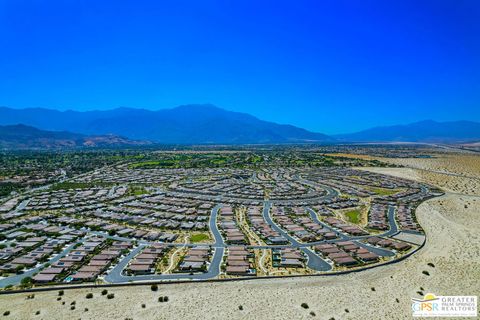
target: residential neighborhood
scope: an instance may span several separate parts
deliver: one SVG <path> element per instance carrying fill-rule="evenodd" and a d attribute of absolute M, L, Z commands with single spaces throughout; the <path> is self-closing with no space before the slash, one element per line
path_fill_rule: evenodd
<path fill-rule="evenodd" d="M 329 273 L 362 268 L 393 261 L 419 248 L 422 244 L 423 232 L 415 217 L 415 208 L 423 201 L 438 194 L 437 190 L 419 183 L 350 168 L 326 167 L 315 169 L 286 167 L 255 169 L 210 168 L 204 169 L 189 168 L 168 169 L 122 164 L 97 169 L 37 191 L 8 197 L 0 203 L 0 287 L 24 284 L 41 285 L 80 283 L 117 283 L 146 280 L 197 280 Z M 409 243 L 405 234 L 415 234 L 417 241 Z"/>

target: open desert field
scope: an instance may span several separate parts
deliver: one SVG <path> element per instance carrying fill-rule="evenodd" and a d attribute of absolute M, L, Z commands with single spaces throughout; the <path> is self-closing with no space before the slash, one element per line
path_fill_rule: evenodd
<path fill-rule="evenodd" d="M 34 299 L 27 299 L 28 294 L 0 295 L 0 314 L 11 311 L 4 319 L 288 319 L 407 319 L 411 317 L 411 297 L 418 298 L 429 292 L 439 295 L 477 295 L 480 291 L 480 218 L 480 198 L 479 173 L 480 157 L 467 155 L 446 155 L 445 159 L 398 159 L 392 160 L 409 168 L 374 168 L 369 170 L 417 180 L 439 186 L 447 192 L 444 196 L 427 201 L 419 206 L 417 216 L 427 235 L 427 243 L 418 253 L 399 263 L 341 276 L 289 278 L 221 283 L 208 283 L 159 285 L 159 290 L 154 292 L 147 286 L 122 287 L 108 289 L 109 293 L 114 293 L 113 300 L 101 295 L 101 289 L 83 289 L 67 290 L 58 302 L 58 291 L 36 293 Z M 159 296 L 168 296 L 168 302 L 158 302 Z M 93 293 L 93 299 L 86 299 L 87 293 Z M 72 301 L 75 307 L 72 311 Z"/>
<path fill-rule="evenodd" d="M 440 187 L 444 190 L 456 193 L 475 195 L 480 195 L 480 155 L 469 153 L 439 153 L 431 158 L 377 158 L 380 160 L 392 164 L 401 165 L 407 168 L 411 168 L 415 170 L 398 170 L 400 176 L 407 178 L 412 174 L 421 181 L 433 184 Z M 381 171 L 388 170 L 384 173 L 388 173 L 390 169 L 379 169 Z M 395 173 L 396 169 L 389 172 Z"/>

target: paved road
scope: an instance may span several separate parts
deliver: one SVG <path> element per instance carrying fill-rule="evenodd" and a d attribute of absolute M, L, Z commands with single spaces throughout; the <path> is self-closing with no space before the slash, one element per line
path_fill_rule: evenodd
<path fill-rule="evenodd" d="M 214 244 L 167 244 L 176 247 L 182 246 L 195 247 L 214 247 L 214 252 L 213 257 L 207 272 L 202 274 L 192 274 L 145 275 L 133 276 L 127 276 L 122 273 L 129 261 L 139 253 L 143 248 L 152 243 L 145 241 L 139 241 L 139 246 L 117 264 L 105 278 L 107 282 L 115 283 L 133 281 L 170 280 L 174 281 L 187 279 L 196 280 L 200 280 L 209 279 L 218 276 L 224 253 L 227 247 L 217 225 L 218 210 L 223 206 L 219 204 L 212 209 L 209 222 L 209 226 L 214 238 Z M 349 240 L 353 241 L 362 239 L 366 237 L 351 237 L 336 230 L 319 220 L 315 213 L 312 209 L 306 208 L 314 221 L 333 231 L 339 235 L 339 239 L 306 243 L 302 243 L 298 241 L 274 223 L 270 216 L 270 211 L 271 205 L 276 201 L 265 201 L 264 204 L 263 214 L 264 218 L 269 225 L 287 239 L 292 244 L 288 245 L 280 245 L 246 246 L 250 248 L 265 249 L 286 248 L 297 247 L 308 257 L 307 266 L 313 270 L 322 271 L 332 270 L 332 266 L 312 251 L 309 247 L 319 244 L 326 243 L 331 243 Z M 395 254 L 388 250 L 374 247 L 355 241 L 358 245 L 367 249 L 381 256 L 392 256 Z M 394 217 L 394 207 L 389 207 L 389 221 L 391 225 L 391 229 L 384 234 L 393 234 L 397 233 L 397 228 Z M 325 198 L 331 198 L 338 194 L 334 189 L 327 187 Z M 102 235 L 116 240 L 131 241 L 131 239 L 122 237 L 112 237 L 102 233 L 94 232 L 94 234 Z"/>
<path fill-rule="evenodd" d="M 65 256 L 72 250 L 74 249 L 75 245 L 84 241 L 84 238 L 70 245 L 66 248 L 60 253 L 55 256 L 48 261 L 40 265 L 21 274 L 5 278 L 0 280 L 0 289 L 10 285 L 17 285 L 21 283 L 22 279 L 28 277 L 32 277 L 34 274 L 39 272 L 47 263 L 51 265 Z"/>
<path fill-rule="evenodd" d="M 211 211 L 209 226 L 214 239 L 214 243 L 206 244 L 192 244 L 168 243 L 167 246 L 178 247 L 209 247 L 213 249 L 213 256 L 206 273 L 194 274 L 167 274 L 130 276 L 124 275 L 123 271 L 131 260 L 146 247 L 157 242 L 151 242 L 143 240 L 137 240 L 138 246 L 122 259 L 105 277 L 105 281 L 113 283 L 119 283 L 133 281 L 142 281 L 163 280 L 172 281 L 189 279 L 190 280 L 204 280 L 219 276 L 225 250 L 230 246 L 225 243 L 217 225 L 218 210 L 223 206 L 219 203 Z M 265 245 L 261 246 L 249 245 L 245 247 L 259 249 L 289 248 L 293 247 L 298 248 L 308 257 L 307 266 L 313 270 L 322 271 L 331 271 L 332 266 L 311 250 L 312 246 L 325 243 L 333 243 L 341 241 L 353 241 L 358 245 L 367 249 L 381 256 L 393 256 L 394 252 L 381 248 L 377 248 L 358 241 L 372 236 L 371 235 L 354 237 L 344 233 L 322 222 L 311 208 L 306 208 L 312 220 L 338 234 L 338 239 L 317 241 L 308 243 L 301 243 L 281 228 L 271 219 L 270 210 L 272 204 L 280 205 L 286 201 L 280 200 L 264 200 L 263 216 L 266 222 L 291 243 L 286 245 Z M 300 183 L 325 190 L 325 194 L 317 197 L 317 200 L 331 199 L 339 195 L 338 191 L 330 187 L 304 179 L 298 175 L 293 176 Z M 0 280 L 0 288 L 11 284 L 14 285 L 20 283 L 23 278 L 30 276 L 39 271 L 44 264 L 22 274 Z M 387 237 L 397 234 L 399 230 L 395 220 L 395 206 L 388 206 L 388 216 L 389 230 L 378 235 Z M 106 233 L 89 231 L 88 233 L 122 241 L 134 241 L 130 238 L 115 236 L 110 236 Z M 57 261 L 73 249 L 75 242 L 48 262 L 49 264 Z M 225 195 L 217 195 L 209 198 L 221 203 L 232 198 Z M 27 199 L 17 206 L 16 210 L 23 210 L 28 203 Z M 305 198 L 293 202 L 304 202 Z M 422 193 L 429 190 L 422 187 Z M 255 173 L 252 180 L 258 179 Z M 108 194 L 115 192 L 113 187 Z M 50 187 L 44 186 L 35 190 Z M 258 200 L 256 199 L 245 199 L 240 200 Z"/>
<path fill-rule="evenodd" d="M 303 178 L 298 175 L 295 175 L 294 178 L 295 178 L 300 182 L 306 185 L 323 189 L 327 192 L 326 193 L 322 198 L 326 199 L 330 199 L 335 197 L 339 195 L 338 191 L 328 186 L 317 183 Z"/>
<path fill-rule="evenodd" d="M 28 199 L 23 201 L 15 208 L 14 212 L 18 212 L 23 210 L 28 204 L 30 201 L 30 199 Z"/>
<path fill-rule="evenodd" d="M 112 269 L 105 278 L 105 281 L 113 283 L 122 283 L 132 281 L 143 281 L 166 280 L 174 281 L 185 280 L 204 280 L 213 278 L 219 275 L 225 249 L 225 244 L 217 225 L 218 210 L 223 206 L 219 204 L 212 209 L 209 223 L 215 242 L 212 246 L 214 250 L 213 256 L 207 271 L 206 273 L 194 274 L 183 273 L 173 274 L 136 275 L 127 276 L 123 274 L 123 271 L 128 264 L 128 262 L 145 248 L 147 244 L 143 243 L 133 250 Z"/>
<path fill-rule="evenodd" d="M 307 255 L 308 259 L 307 264 L 308 267 L 314 270 L 321 271 L 327 271 L 332 269 L 332 266 L 322 259 L 310 249 L 305 247 L 302 247 L 302 243 L 299 242 L 282 229 L 271 219 L 270 215 L 271 201 L 265 201 L 263 211 L 263 216 L 265 220 L 273 229 L 279 233 L 284 237 L 291 243 L 293 247 L 298 247 L 303 253 Z"/>
<path fill-rule="evenodd" d="M 319 224 L 333 232 L 337 235 L 337 237 L 343 241 L 348 239 L 348 236 L 337 230 L 336 230 L 329 225 L 318 219 L 318 217 L 316 213 L 313 209 L 309 208 L 306 208 L 306 209 L 310 216 L 312 220 L 318 224 Z"/>

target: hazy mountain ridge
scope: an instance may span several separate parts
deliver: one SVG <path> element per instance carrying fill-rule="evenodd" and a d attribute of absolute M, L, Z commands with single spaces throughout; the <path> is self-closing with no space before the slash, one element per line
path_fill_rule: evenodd
<path fill-rule="evenodd" d="M 399 142 L 463 143 L 480 141 L 480 123 L 467 121 L 438 122 L 429 120 L 403 125 L 377 127 L 353 133 L 329 136 L 309 131 L 292 125 L 275 123 L 259 119 L 249 114 L 229 111 L 210 105 L 187 105 L 174 108 L 155 111 L 129 108 L 119 108 L 102 111 L 60 111 L 40 108 L 14 109 L 0 106 L 0 125 L 13 125 L 22 124 L 49 131 L 67 131 L 62 138 L 79 143 L 86 136 L 108 136 L 112 144 L 115 136 L 118 144 L 143 144 L 139 141 L 151 141 L 162 144 L 265 144 L 288 143 L 328 143 Z M 102 139 L 96 139 L 97 143 L 92 142 L 93 145 L 102 144 Z M 72 137 L 72 132 L 83 137 Z"/>
<path fill-rule="evenodd" d="M 289 125 L 283 125 L 261 120 L 248 114 L 224 110 L 211 105 L 187 105 L 171 109 L 166 109 L 155 111 L 140 109 L 120 108 L 104 111 L 60 111 L 36 108 L 32 109 L 22 109 L 0 108 L 0 124 L 7 125 L 22 123 L 45 130 L 71 131 L 86 134 L 93 134 L 97 135 L 110 134 L 125 136 L 131 139 L 149 140 L 161 143 L 193 144 L 212 143 L 240 144 L 245 143 L 272 143 L 323 142 L 334 141 L 331 137 L 323 134 L 311 132 L 304 129 Z"/>
<path fill-rule="evenodd" d="M 119 136 L 111 135 L 95 136 L 90 136 L 64 131 L 46 131 L 22 124 L 14 125 L 0 126 L 0 148 L 7 149 L 60 149 L 69 148 L 92 147 L 117 147 L 147 145 L 151 143 L 146 141 L 133 141 Z"/>
<path fill-rule="evenodd" d="M 402 125 L 387 126 L 377 127 L 349 134 L 334 135 L 335 138 L 341 141 L 356 142 L 412 142 L 453 143 L 475 141 L 480 141 L 480 123 L 469 121 L 462 121 L 440 122 L 429 120 Z"/>

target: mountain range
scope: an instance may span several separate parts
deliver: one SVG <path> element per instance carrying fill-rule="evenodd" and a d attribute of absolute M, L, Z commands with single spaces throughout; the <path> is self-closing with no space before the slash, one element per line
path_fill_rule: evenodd
<path fill-rule="evenodd" d="M 68 148 L 91 147 L 114 147 L 141 146 L 152 144 L 147 141 L 136 141 L 114 135 L 90 136 L 64 131 L 47 131 L 28 126 L 21 124 L 15 125 L 0 126 L 0 149 L 55 149 Z"/>
<path fill-rule="evenodd" d="M 340 141 L 357 142 L 418 142 L 441 143 L 453 143 L 475 141 L 480 141 L 480 123 L 469 121 L 438 122 L 430 120 L 426 120 L 409 124 L 377 127 L 350 134 L 335 135 L 333 137 Z"/>
<path fill-rule="evenodd" d="M 229 111 L 210 105 L 187 105 L 174 108 L 155 111 L 130 108 L 119 108 L 102 111 L 62 111 L 39 108 L 16 109 L 0 106 L 0 127 L 0 147 L 7 148 L 55 147 L 118 146 L 146 145 L 151 143 L 168 144 L 271 144 L 294 143 L 314 143 L 323 144 L 367 142 L 425 142 L 448 143 L 480 141 L 480 123 L 468 121 L 445 122 L 423 121 L 410 124 L 374 128 L 354 133 L 330 136 L 310 131 L 294 126 L 261 120 L 249 114 Z"/>
<path fill-rule="evenodd" d="M 283 125 L 261 120 L 248 114 L 228 111 L 211 105 L 187 105 L 171 109 L 153 111 L 142 109 L 120 108 L 104 111 L 60 111 L 40 108 L 22 109 L 0 108 L 0 125 L 26 124 L 43 130 L 62 131 L 68 131 L 90 135 L 100 135 L 111 134 L 123 136 L 133 139 L 148 140 L 168 144 L 228 144 L 326 142 L 333 141 L 331 137 L 323 134 L 311 132 L 291 125 Z"/>

